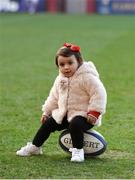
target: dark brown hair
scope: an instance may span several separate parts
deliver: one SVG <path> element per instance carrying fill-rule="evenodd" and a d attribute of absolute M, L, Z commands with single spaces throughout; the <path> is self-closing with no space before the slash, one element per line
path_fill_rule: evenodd
<path fill-rule="evenodd" d="M 65 57 L 69 57 L 73 55 L 75 56 L 79 64 L 79 66 L 83 63 L 83 59 L 81 53 L 79 52 L 73 51 L 68 47 L 63 47 L 59 49 L 56 54 L 55 61 L 55 62 L 58 67 L 58 57 L 61 56 Z"/>

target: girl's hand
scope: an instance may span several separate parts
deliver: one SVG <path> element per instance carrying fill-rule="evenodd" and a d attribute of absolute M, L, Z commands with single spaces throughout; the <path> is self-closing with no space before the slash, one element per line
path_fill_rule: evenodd
<path fill-rule="evenodd" d="M 47 120 L 48 116 L 44 115 L 42 115 L 40 120 L 42 124 Z"/>
<path fill-rule="evenodd" d="M 93 125 L 95 125 L 96 124 L 97 118 L 93 116 L 88 115 L 87 120 L 87 122 Z"/>

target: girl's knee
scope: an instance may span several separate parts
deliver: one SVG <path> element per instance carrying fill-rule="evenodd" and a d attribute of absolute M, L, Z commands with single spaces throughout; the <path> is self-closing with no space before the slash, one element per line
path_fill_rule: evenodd
<path fill-rule="evenodd" d="M 71 130 L 77 130 L 79 128 L 80 130 L 81 126 L 81 121 L 82 121 L 80 117 L 81 116 L 77 116 L 75 117 L 74 117 L 70 123 L 69 128 Z"/>

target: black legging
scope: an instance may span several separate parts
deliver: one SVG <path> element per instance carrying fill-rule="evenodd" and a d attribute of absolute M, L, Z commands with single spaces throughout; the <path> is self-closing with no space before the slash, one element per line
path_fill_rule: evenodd
<path fill-rule="evenodd" d="M 90 129 L 94 126 L 88 123 L 87 124 L 86 118 L 81 116 L 76 116 L 71 120 L 70 124 L 65 116 L 61 124 L 57 124 L 55 120 L 51 117 L 48 118 L 41 126 L 37 132 L 34 138 L 32 143 L 36 146 L 39 147 L 46 141 L 51 133 L 57 130 L 60 131 L 64 129 L 69 129 L 69 133 L 70 132 L 73 145 L 73 147 L 79 149 L 83 148 L 83 131 Z"/>

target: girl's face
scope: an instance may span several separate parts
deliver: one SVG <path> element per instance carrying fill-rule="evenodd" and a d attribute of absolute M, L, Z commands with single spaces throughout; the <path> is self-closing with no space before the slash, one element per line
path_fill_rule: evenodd
<path fill-rule="evenodd" d="M 73 55 L 69 57 L 59 56 L 58 59 L 58 66 L 60 71 L 65 77 L 69 77 L 73 76 L 74 72 L 75 73 L 79 66 L 78 62 L 75 56 Z"/>

